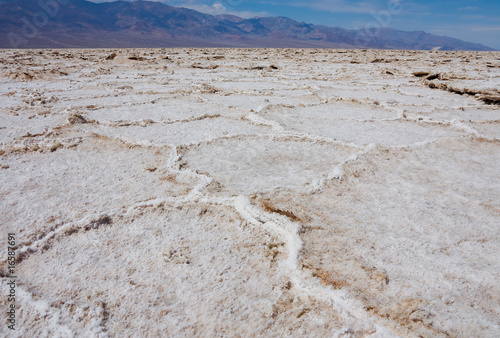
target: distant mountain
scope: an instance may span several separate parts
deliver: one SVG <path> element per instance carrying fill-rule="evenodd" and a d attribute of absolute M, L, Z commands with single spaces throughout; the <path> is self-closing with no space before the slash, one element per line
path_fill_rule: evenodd
<path fill-rule="evenodd" d="M 433 35 L 423 32 L 406 32 L 385 28 L 380 30 L 371 38 L 362 31 L 309 24 L 282 17 L 258 17 L 246 19 L 231 15 L 208 15 L 190 9 L 173 7 L 162 3 L 145 1 L 128 2 L 120 1 L 101 3 L 95 3 L 83 0 L 58 0 L 46 1 L 24 0 L 0 0 L 0 48 L 8 48 L 107 47 L 295 47 L 350 48 L 411 49 L 428 50 L 432 49 L 451 50 L 494 50 L 489 47 L 452 38 Z"/>

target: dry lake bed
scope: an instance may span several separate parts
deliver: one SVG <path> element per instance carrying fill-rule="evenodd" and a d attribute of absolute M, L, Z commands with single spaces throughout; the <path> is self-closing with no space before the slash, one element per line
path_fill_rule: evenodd
<path fill-rule="evenodd" d="M 15 337 L 409 337 L 500 337 L 500 52 L 393 51 L 288 49 L 120 49 L 116 50 L 0 50 L 0 210 L 1 336 Z M 7 312 L 14 304 L 15 330 L 10 329 Z"/>

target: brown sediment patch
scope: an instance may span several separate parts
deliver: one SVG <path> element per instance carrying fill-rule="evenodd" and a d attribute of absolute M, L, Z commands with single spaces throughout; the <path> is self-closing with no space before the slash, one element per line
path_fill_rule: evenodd
<path fill-rule="evenodd" d="M 434 314 L 426 309 L 427 305 L 425 301 L 421 299 L 416 299 L 410 298 L 389 307 L 379 307 L 368 305 L 364 308 L 368 311 L 379 317 L 389 320 L 400 327 L 395 328 L 399 333 L 405 335 L 409 333 L 418 334 L 418 337 L 451 337 L 450 333 L 434 326 Z"/>
<path fill-rule="evenodd" d="M 67 119 L 69 124 L 85 124 L 90 122 L 94 122 L 88 120 L 80 114 L 76 113 L 74 114 L 73 114 Z"/>
<path fill-rule="evenodd" d="M 211 70 L 216 69 L 220 66 L 218 65 L 213 65 L 215 64 L 210 65 L 194 64 L 193 65 L 192 63 L 191 68 L 198 69 L 206 69 Z"/>
<path fill-rule="evenodd" d="M 173 183 L 177 183 L 177 180 L 175 175 L 170 174 L 166 176 L 160 178 L 161 181 L 167 181 Z"/>
<path fill-rule="evenodd" d="M 461 88 L 455 87 L 445 83 L 441 83 L 429 82 L 427 84 L 429 88 L 434 89 L 438 89 L 446 91 L 460 95 L 466 95 L 475 96 L 479 100 L 489 105 L 500 105 L 500 95 L 494 94 L 488 91 L 478 90 L 466 88 Z"/>
<path fill-rule="evenodd" d="M 412 74 L 417 77 L 422 77 L 427 76 L 431 73 L 424 71 L 419 71 L 412 73 Z"/>
<path fill-rule="evenodd" d="M 138 61 L 144 61 L 145 59 L 145 58 L 138 56 L 132 56 L 128 57 L 129 60 Z"/>
<path fill-rule="evenodd" d="M 334 277 L 331 273 L 321 268 L 320 268 L 316 270 L 315 269 L 315 273 L 318 278 L 319 278 L 321 283 L 326 286 L 331 286 L 335 289 L 341 289 L 350 285 L 351 284 L 344 280 L 339 280 L 335 278 Z"/>
<path fill-rule="evenodd" d="M 494 213 L 500 215 L 500 208 L 487 204 L 483 203 L 479 204 L 485 209 Z"/>
<path fill-rule="evenodd" d="M 273 206 L 270 201 L 266 200 L 265 200 L 261 202 L 262 207 L 266 212 L 275 213 L 279 214 L 280 215 L 288 217 L 291 221 L 296 222 L 302 222 L 302 219 L 296 216 L 293 212 L 286 210 L 282 210 Z"/>
<path fill-rule="evenodd" d="M 479 97 L 479 101 L 480 100 L 489 105 L 500 105 L 500 95 L 496 96 L 492 95 L 483 95 Z"/>

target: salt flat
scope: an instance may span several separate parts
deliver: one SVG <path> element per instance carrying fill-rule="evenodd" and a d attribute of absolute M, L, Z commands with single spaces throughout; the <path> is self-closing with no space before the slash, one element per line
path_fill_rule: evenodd
<path fill-rule="evenodd" d="M 1 335 L 16 337 L 120 337 L 131 336 L 212 337 L 297 336 L 322 337 L 500 337 L 500 53 L 287 49 L 123 49 L 115 50 L 0 50 L 0 188 L 2 276 L 7 276 L 7 232 L 17 234 L 17 327 L 14 332 L 2 323 Z M 7 310 L 8 279 L 2 278 L 0 306 Z"/>

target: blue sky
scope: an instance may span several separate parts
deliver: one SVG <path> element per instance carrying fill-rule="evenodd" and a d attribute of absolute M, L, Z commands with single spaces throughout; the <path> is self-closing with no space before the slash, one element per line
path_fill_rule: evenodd
<path fill-rule="evenodd" d="M 159 1 L 174 6 L 189 8 L 211 14 L 233 14 L 247 18 L 257 16 L 284 16 L 309 23 L 343 27 L 348 29 L 363 28 L 367 25 L 377 24 L 396 29 L 410 31 L 421 30 L 438 35 L 445 35 L 473 42 L 481 43 L 500 50 L 500 0 L 478 0 L 474 1 L 462 0 L 448 1 L 428 0 L 272 0 L 162 0 Z M 111 0 L 92 0 L 97 3 Z"/>

